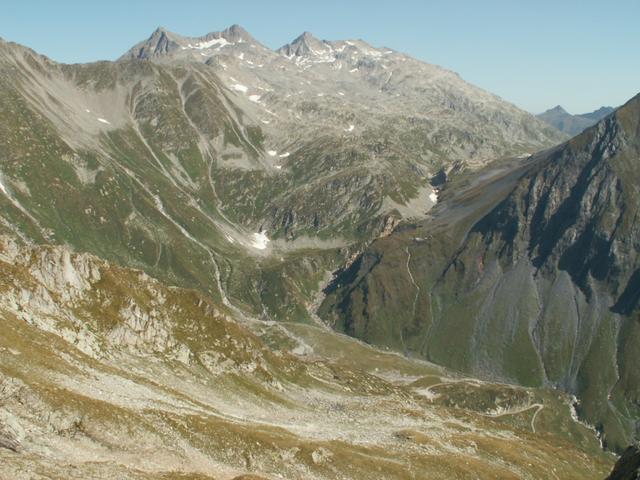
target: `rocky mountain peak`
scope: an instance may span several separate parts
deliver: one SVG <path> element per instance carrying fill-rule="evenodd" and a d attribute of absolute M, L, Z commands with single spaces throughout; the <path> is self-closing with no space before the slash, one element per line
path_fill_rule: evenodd
<path fill-rule="evenodd" d="M 561 114 L 565 114 L 568 115 L 568 112 L 560 105 L 556 105 L 556 106 L 546 111 L 545 113 Z"/>
<path fill-rule="evenodd" d="M 159 26 L 151 35 L 148 39 L 136 45 L 130 52 L 131 55 L 137 58 L 145 58 L 158 55 L 166 54 L 180 47 L 180 36 L 169 31 L 163 27 Z"/>
<path fill-rule="evenodd" d="M 305 31 L 290 43 L 277 50 L 280 53 L 286 56 L 296 56 L 317 55 L 325 52 L 327 48 L 327 43 L 316 38 L 312 33 Z"/>
<path fill-rule="evenodd" d="M 245 29 L 241 26 L 237 24 L 234 24 L 229 27 L 220 33 L 220 36 L 224 38 L 230 42 L 239 43 L 245 42 L 250 43 L 258 43 L 250 33 Z"/>
<path fill-rule="evenodd" d="M 151 38 L 154 38 L 152 37 L 157 36 L 170 33 L 166 28 L 162 26 L 158 26 L 151 35 L 150 39 Z"/>

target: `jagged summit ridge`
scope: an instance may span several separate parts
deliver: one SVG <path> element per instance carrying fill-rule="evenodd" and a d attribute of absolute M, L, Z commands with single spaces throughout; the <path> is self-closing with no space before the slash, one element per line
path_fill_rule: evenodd
<path fill-rule="evenodd" d="M 177 58 L 188 58 L 204 61 L 222 54 L 228 54 L 232 51 L 239 55 L 245 50 L 242 45 L 260 49 L 262 54 L 272 58 L 283 56 L 290 60 L 293 59 L 297 62 L 304 58 L 314 58 L 321 57 L 325 62 L 334 61 L 346 55 L 338 55 L 348 50 L 355 55 L 377 57 L 395 52 L 387 48 L 376 48 L 361 40 L 338 40 L 334 41 L 320 40 L 309 31 L 305 31 L 291 42 L 275 50 L 266 47 L 256 40 L 248 31 L 237 23 L 221 31 L 215 31 L 199 37 L 188 37 L 170 31 L 164 27 L 160 26 L 147 39 L 140 42 L 122 56 L 120 60 L 135 59 L 152 59 L 156 61 L 166 61 Z"/>
<path fill-rule="evenodd" d="M 241 25 L 235 24 L 221 31 L 215 31 L 199 37 L 186 37 L 170 31 L 161 26 L 154 31 L 149 38 L 137 44 L 120 58 L 122 59 L 157 59 L 187 50 L 202 51 L 209 53 L 230 45 L 242 44 L 259 45 L 263 48 Z"/>

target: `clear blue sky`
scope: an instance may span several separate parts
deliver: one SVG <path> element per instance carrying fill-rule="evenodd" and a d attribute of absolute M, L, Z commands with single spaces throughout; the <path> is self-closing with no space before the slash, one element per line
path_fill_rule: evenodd
<path fill-rule="evenodd" d="M 583 113 L 604 105 L 619 105 L 640 91 L 640 0 L 448 0 L 367 0 L 316 0 L 312 2 L 301 0 L 149 0 L 1 0 L 0 37 L 28 46 L 60 62 L 72 63 L 116 58 L 159 26 L 184 35 L 195 36 L 222 29 L 234 23 L 240 24 L 267 46 L 277 48 L 307 30 L 324 39 L 362 38 L 377 46 L 391 47 L 428 62 L 438 64 L 458 72 L 466 80 L 491 91 L 527 110 L 537 112 L 561 103 L 570 113 Z"/>

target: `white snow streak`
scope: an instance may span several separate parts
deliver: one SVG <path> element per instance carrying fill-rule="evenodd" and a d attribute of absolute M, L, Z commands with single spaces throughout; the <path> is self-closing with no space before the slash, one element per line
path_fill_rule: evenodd
<path fill-rule="evenodd" d="M 266 235 L 266 231 L 260 231 L 262 232 L 254 233 L 253 236 L 253 241 L 251 245 L 253 247 L 257 249 L 262 250 L 266 249 L 269 242 L 270 241 Z"/>
<path fill-rule="evenodd" d="M 239 91 L 243 93 L 245 93 L 248 91 L 248 87 L 245 86 L 240 84 L 234 84 L 230 87 L 234 90 Z"/>
<path fill-rule="evenodd" d="M 182 47 L 183 50 L 188 49 L 195 49 L 199 50 L 208 49 L 212 47 L 217 45 L 218 50 L 227 45 L 232 45 L 234 44 L 229 42 L 224 38 L 217 39 L 213 39 L 209 41 L 203 42 L 199 42 L 194 45 L 189 43 L 186 47 Z"/>

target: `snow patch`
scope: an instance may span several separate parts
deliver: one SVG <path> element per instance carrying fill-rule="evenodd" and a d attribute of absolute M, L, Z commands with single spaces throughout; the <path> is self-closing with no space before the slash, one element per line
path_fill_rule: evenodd
<path fill-rule="evenodd" d="M 433 191 L 433 192 L 429 194 L 429 198 L 433 203 L 437 203 L 438 201 L 438 197 L 437 192 Z"/>
<path fill-rule="evenodd" d="M 290 156 L 290 152 L 286 152 L 286 153 L 279 155 L 279 158 L 286 158 Z"/>
<path fill-rule="evenodd" d="M 253 94 L 255 95 L 251 95 L 248 97 L 250 101 L 257 103 L 259 103 L 259 101 L 261 97 L 261 95 L 257 95 Z"/>
<path fill-rule="evenodd" d="M 276 170 L 281 170 L 282 168 L 282 166 L 280 165 L 275 165 L 274 168 L 278 169 Z"/>
<path fill-rule="evenodd" d="M 107 120 L 103 118 L 97 118 L 98 121 L 105 124 L 110 125 L 111 123 Z"/>
<path fill-rule="evenodd" d="M 350 126 L 346 129 L 343 130 L 346 132 L 352 132 L 355 128 L 355 126 L 353 125 L 348 125 Z"/>
<path fill-rule="evenodd" d="M 238 55 L 238 59 L 243 60 L 244 60 L 244 52 L 243 52 Z"/>
<path fill-rule="evenodd" d="M 193 45 L 190 42 L 186 47 L 182 47 L 183 50 L 190 49 L 202 50 L 211 48 L 212 47 L 217 46 L 217 51 L 227 45 L 233 45 L 233 43 L 229 42 L 224 38 L 219 38 L 203 42 L 199 42 Z"/>
<path fill-rule="evenodd" d="M 266 249 L 268 244 L 270 240 L 269 239 L 266 235 L 266 231 L 260 231 L 262 232 L 254 233 L 253 236 L 253 240 L 251 246 L 257 249 L 262 250 Z"/>
<path fill-rule="evenodd" d="M 358 68 L 354 68 L 350 70 L 349 73 L 354 73 L 358 71 Z"/>
<path fill-rule="evenodd" d="M 366 56 L 367 55 L 374 57 L 378 57 L 382 56 L 382 53 L 376 50 L 364 49 L 363 52 Z"/>
<path fill-rule="evenodd" d="M 231 85 L 231 88 L 236 91 L 243 92 L 241 93 L 245 93 L 248 91 L 248 87 L 238 83 Z"/>
<path fill-rule="evenodd" d="M 277 151 L 271 150 L 267 151 L 267 153 L 268 155 L 273 157 L 277 155 Z"/>

